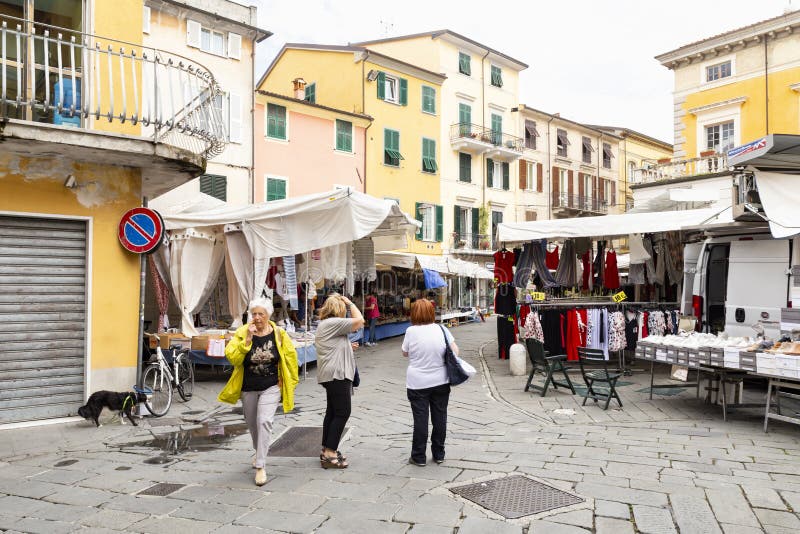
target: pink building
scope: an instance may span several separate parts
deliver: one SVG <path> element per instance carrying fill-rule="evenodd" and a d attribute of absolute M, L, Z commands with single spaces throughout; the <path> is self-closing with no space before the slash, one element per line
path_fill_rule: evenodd
<path fill-rule="evenodd" d="M 254 134 L 255 164 L 254 201 L 259 202 L 299 196 L 333 189 L 339 187 L 351 187 L 364 193 L 365 159 L 365 132 L 372 120 L 369 116 L 344 111 L 313 103 L 314 98 L 312 86 L 298 95 L 306 98 L 295 98 L 264 91 L 256 91 Z"/>

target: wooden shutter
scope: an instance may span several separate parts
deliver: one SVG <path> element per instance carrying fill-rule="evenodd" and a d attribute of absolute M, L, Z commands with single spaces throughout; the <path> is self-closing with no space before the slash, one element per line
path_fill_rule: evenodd
<path fill-rule="evenodd" d="M 471 215 L 471 225 L 472 233 L 473 247 L 477 245 L 477 241 L 479 232 L 479 208 L 472 208 Z"/>
<path fill-rule="evenodd" d="M 493 187 L 493 177 L 494 163 L 491 158 L 486 158 L 487 167 L 486 165 L 487 176 L 486 183 L 487 187 Z"/>
<path fill-rule="evenodd" d="M 142 29 L 143 33 L 149 34 L 151 26 L 151 8 L 147 6 L 143 6 L 143 25 Z"/>
<path fill-rule="evenodd" d="M 570 197 L 569 202 L 571 202 L 571 198 L 574 193 L 573 178 L 573 172 L 572 170 L 568 170 L 567 174 L 568 178 L 568 190 L 567 192 Z"/>
<path fill-rule="evenodd" d="M 240 34 L 233 33 L 228 32 L 228 57 L 238 60 L 242 59 L 241 58 L 241 45 L 242 39 Z"/>
<path fill-rule="evenodd" d="M 543 166 L 541 163 L 537 163 L 537 191 L 539 192 L 543 192 Z"/>
<path fill-rule="evenodd" d="M 551 182 L 551 189 L 553 194 L 555 195 L 559 194 L 560 184 L 560 177 L 559 168 L 553 165 L 550 178 Z"/>
<path fill-rule="evenodd" d="M 609 181 L 611 185 L 610 190 L 611 197 L 610 200 L 610 207 L 614 207 L 616 204 L 616 192 L 617 182 L 615 181 Z"/>
<path fill-rule="evenodd" d="M 415 204 L 415 219 L 421 223 L 423 223 L 423 219 L 421 211 L 421 203 L 417 202 Z M 415 236 L 416 240 L 422 240 L 423 236 L 423 230 L 421 225 L 417 230 Z"/>
<path fill-rule="evenodd" d="M 527 183 L 527 161 L 522 158 L 519 162 L 519 190 L 525 190 Z"/>
<path fill-rule="evenodd" d="M 585 195 L 585 190 L 584 183 L 585 175 L 582 173 L 578 173 L 578 194 L 581 199 L 582 200 Z"/>
<path fill-rule="evenodd" d="M 385 72 L 379 71 L 376 81 L 377 83 L 377 98 L 380 100 L 385 100 Z"/>
<path fill-rule="evenodd" d="M 456 241 L 458 240 L 462 231 L 460 224 L 460 215 L 461 209 L 458 205 L 454 205 L 454 233 L 457 234 Z"/>
<path fill-rule="evenodd" d="M 503 182 L 503 190 L 510 190 L 510 166 L 508 162 L 502 162 Z"/>
<path fill-rule="evenodd" d="M 605 199 L 605 193 L 604 189 L 605 185 L 605 180 L 601 178 L 599 178 L 599 184 L 598 197 L 601 201 Z"/>
<path fill-rule="evenodd" d="M 187 20 L 187 46 L 199 48 L 201 44 L 201 27 L 200 23 L 192 20 Z"/>
<path fill-rule="evenodd" d="M 463 182 L 471 182 L 471 155 L 466 153 L 459 153 L 459 180 Z"/>
<path fill-rule="evenodd" d="M 399 103 L 404 106 L 407 105 L 408 95 L 408 83 L 407 79 L 401 78 L 399 80 Z"/>
<path fill-rule="evenodd" d="M 435 238 L 438 243 L 443 241 L 443 205 L 435 205 Z"/>

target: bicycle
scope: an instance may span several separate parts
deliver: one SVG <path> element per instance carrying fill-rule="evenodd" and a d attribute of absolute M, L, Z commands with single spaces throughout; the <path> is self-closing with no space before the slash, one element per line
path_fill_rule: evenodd
<path fill-rule="evenodd" d="M 166 414 L 171 406 L 173 393 L 173 388 L 177 390 L 183 401 L 187 401 L 193 396 L 194 376 L 194 369 L 188 355 L 190 349 L 181 349 L 177 346 L 170 347 L 173 351 L 172 369 L 166 359 L 159 344 L 159 336 L 155 334 L 146 334 L 155 339 L 157 343 L 154 362 L 151 355 L 151 361 L 144 370 L 142 374 L 142 386 L 149 399 L 145 403 L 146 408 L 154 417 L 160 417 Z"/>

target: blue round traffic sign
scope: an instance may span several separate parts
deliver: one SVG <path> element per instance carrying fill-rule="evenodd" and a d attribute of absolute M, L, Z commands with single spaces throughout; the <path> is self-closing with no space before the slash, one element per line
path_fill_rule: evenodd
<path fill-rule="evenodd" d="M 118 235 L 122 246 L 128 251 L 136 253 L 150 253 L 157 249 L 161 243 L 164 233 L 164 223 L 160 215 L 154 210 L 142 207 L 138 207 L 127 211 L 120 221 Z"/>

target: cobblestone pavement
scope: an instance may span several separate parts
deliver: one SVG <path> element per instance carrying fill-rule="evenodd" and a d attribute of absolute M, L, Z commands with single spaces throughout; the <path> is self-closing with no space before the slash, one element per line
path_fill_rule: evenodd
<path fill-rule="evenodd" d="M 85 421 L 0 431 L 0 530 L 28 532 L 180 532 L 459 533 L 711 533 L 794 533 L 800 526 L 800 436 L 796 427 L 772 422 L 768 435 L 761 432 L 761 410 L 738 411 L 723 423 L 720 408 L 696 399 L 693 388 L 649 400 L 644 389 L 650 374 L 635 373 L 620 390 L 625 408 L 605 410 L 559 390 L 542 397 L 522 392 L 526 377 L 511 377 L 507 362 L 497 360 L 493 321 L 453 329 L 463 355 L 479 369 L 479 375 L 452 391 L 449 412 L 446 462 L 441 465 L 409 466 L 411 416 L 404 390 L 405 363 L 399 351 L 399 337 L 358 351 L 362 384 L 355 394 L 349 433 L 341 447 L 352 466 L 346 470 L 322 470 L 314 458 L 269 458 L 267 484 L 261 488 L 254 486 L 249 436 L 241 435 L 206 446 L 201 436 L 171 438 L 175 430 L 194 428 L 180 416 L 212 408 L 224 376 L 198 382 L 195 397 L 186 405 L 177 400 L 166 417 L 123 426 L 110 416 L 99 430 Z M 453 495 L 448 487 L 511 475 L 522 474 L 583 498 L 583 503 L 510 521 Z M 276 436 L 288 427 L 321 425 L 324 397 L 311 369 L 296 391 L 297 412 L 276 417 Z M 181 488 L 165 497 L 136 495 L 156 483 L 182 484 Z M 228 408 L 213 417 L 211 431 L 243 421 Z"/>

